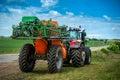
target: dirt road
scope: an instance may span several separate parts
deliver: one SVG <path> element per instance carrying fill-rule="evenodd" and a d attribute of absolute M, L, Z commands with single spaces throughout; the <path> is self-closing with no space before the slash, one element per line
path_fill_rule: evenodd
<path fill-rule="evenodd" d="M 18 59 L 17 61 L 19 54 L 3 54 L 1 55 L 0 56 L 0 77 L 3 76 L 15 73 L 20 72 L 18 65 Z M 91 50 L 94 51 L 99 50 L 103 48 L 107 48 L 109 46 L 104 46 L 100 47 L 91 47 Z M 42 61 L 41 59 L 41 62 L 45 62 L 47 61 Z"/>
<path fill-rule="evenodd" d="M 102 46 L 98 47 L 91 47 L 91 49 L 90 47 L 91 51 L 95 51 L 99 50 L 103 48 L 107 48 L 109 46 Z"/>
<path fill-rule="evenodd" d="M 18 58 L 18 54 L 1 54 L 0 57 L 0 62 L 12 62 L 13 60 L 17 60 Z"/>

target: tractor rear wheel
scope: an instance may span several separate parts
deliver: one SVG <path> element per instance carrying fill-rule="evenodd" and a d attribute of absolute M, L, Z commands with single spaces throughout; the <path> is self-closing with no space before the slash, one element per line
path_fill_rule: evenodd
<path fill-rule="evenodd" d="M 77 67 L 82 66 L 84 66 L 85 58 L 85 52 L 84 51 L 76 50 L 72 50 L 72 56 L 71 54 L 72 60 L 72 62 L 73 66 Z"/>
<path fill-rule="evenodd" d="M 48 65 L 48 69 L 50 73 L 55 73 L 60 71 L 62 67 L 63 61 L 62 49 L 61 46 L 57 45 L 52 45 L 49 49 L 48 54 L 47 52 Z"/>
<path fill-rule="evenodd" d="M 89 47 L 85 47 L 85 53 L 86 55 L 85 60 L 85 64 L 90 64 L 91 62 L 91 51 Z"/>
<path fill-rule="evenodd" d="M 20 68 L 22 72 L 31 72 L 33 70 L 35 63 L 35 49 L 33 45 L 31 44 L 25 44 L 22 48 L 19 55 L 19 68 Z"/>

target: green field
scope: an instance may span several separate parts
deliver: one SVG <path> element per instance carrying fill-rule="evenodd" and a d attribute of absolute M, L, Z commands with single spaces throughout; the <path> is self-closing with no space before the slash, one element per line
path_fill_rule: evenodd
<path fill-rule="evenodd" d="M 18 53 L 22 46 L 26 43 L 32 43 L 32 40 L 15 40 L 7 37 L 5 38 L 0 38 L 0 54 L 9 53 Z"/>
<path fill-rule="evenodd" d="M 22 46 L 26 43 L 33 43 L 33 41 L 31 40 L 18 40 L 12 39 L 8 37 L 0 37 L 0 54 L 3 54 L 8 53 L 6 54 L 11 53 L 18 53 Z M 92 41 L 87 42 L 87 46 L 93 47 L 97 46 L 101 46 L 108 45 L 103 42 L 105 41 L 94 41 L 90 40 Z"/>
<path fill-rule="evenodd" d="M 116 54 L 111 52 L 105 53 L 100 52 L 102 51 L 94 51 L 96 52 L 92 52 L 92 63 L 89 65 L 85 65 L 84 67 L 80 67 L 78 68 L 74 67 L 70 64 L 68 65 L 64 65 L 61 72 L 60 73 L 52 74 L 48 73 L 47 62 L 42 61 L 40 62 L 36 62 L 36 65 L 33 71 L 33 72 L 28 73 L 24 73 L 18 70 L 17 72 L 9 74 L 10 75 L 5 75 L 0 77 L 1 80 L 120 80 L 120 53 Z"/>
<path fill-rule="evenodd" d="M 106 43 L 103 41 L 91 40 L 86 43 L 87 45 L 88 46 L 93 47 L 104 46 L 110 44 L 108 42 Z"/>

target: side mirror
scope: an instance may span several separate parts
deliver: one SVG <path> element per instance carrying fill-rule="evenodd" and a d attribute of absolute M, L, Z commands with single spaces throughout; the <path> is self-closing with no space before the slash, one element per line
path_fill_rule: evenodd
<path fill-rule="evenodd" d="M 81 30 L 81 25 L 79 27 Z"/>

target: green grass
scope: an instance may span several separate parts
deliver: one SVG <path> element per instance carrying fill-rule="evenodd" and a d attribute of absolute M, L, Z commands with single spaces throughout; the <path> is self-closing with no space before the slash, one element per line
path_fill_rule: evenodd
<path fill-rule="evenodd" d="M 120 54 L 116 54 L 109 52 L 109 55 L 107 54 L 102 53 L 101 51 L 96 51 L 92 52 L 92 63 L 90 65 L 86 65 L 83 67 L 76 68 L 69 64 L 70 65 L 64 65 L 64 67 L 63 67 L 61 72 L 60 73 L 52 74 L 48 73 L 47 64 L 46 62 L 42 62 L 38 63 L 37 61 L 37 63 L 34 70 L 32 71 L 34 72 L 26 73 L 20 72 L 11 74 L 1 77 L 1 80 L 7 80 L 5 79 L 16 80 L 119 80 L 120 78 Z"/>
<path fill-rule="evenodd" d="M 33 41 L 31 40 L 18 40 L 12 39 L 8 37 L 0 37 L 0 54 L 4 54 L 8 53 L 6 54 L 13 53 L 18 53 L 23 45 L 27 43 L 33 43 Z M 104 41 L 89 41 L 87 44 L 87 46 L 94 47 L 99 46 L 103 46 L 108 44 L 104 44 Z"/>
<path fill-rule="evenodd" d="M 106 43 L 106 45 L 104 41 L 99 41 L 91 40 L 87 42 L 87 46 L 93 47 L 104 46 L 109 44 L 110 43 Z"/>
<path fill-rule="evenodd" d="M 22 46 L 26 43 L 32 43 L 32 40 L 16 40 L 6 37 L 8 38 L 0 38 L 0 54 L 11 53 L 18 53 Z"/>

